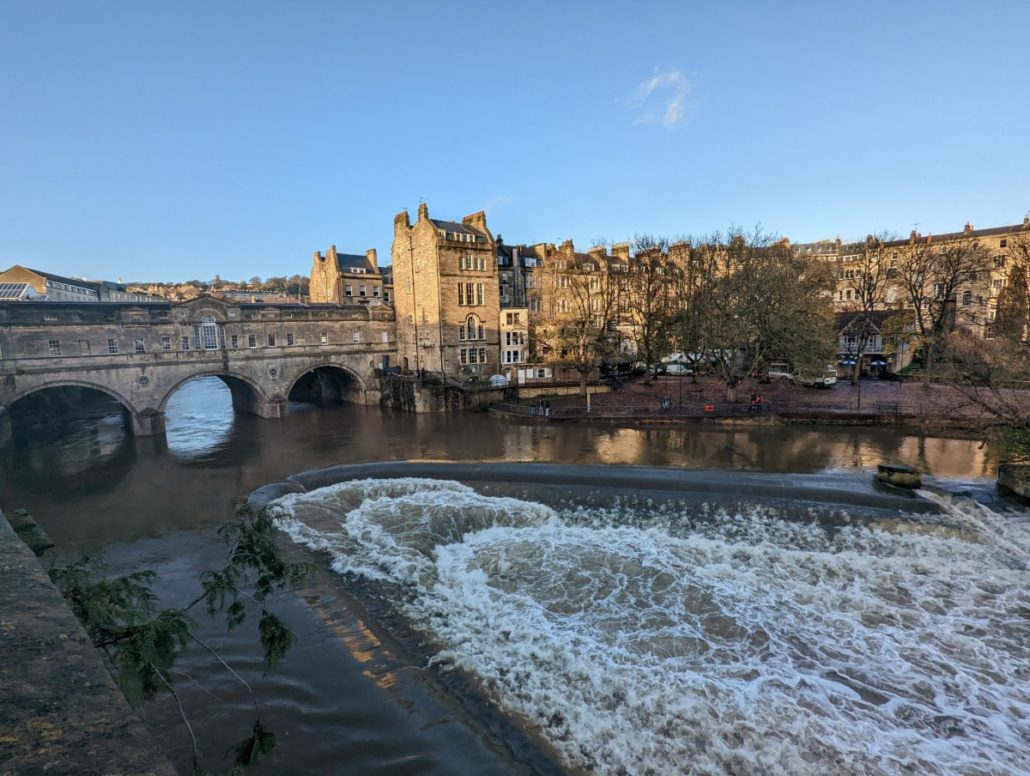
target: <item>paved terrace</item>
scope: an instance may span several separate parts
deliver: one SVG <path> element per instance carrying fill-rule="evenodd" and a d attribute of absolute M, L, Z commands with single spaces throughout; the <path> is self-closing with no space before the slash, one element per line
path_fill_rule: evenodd
<path fill-rule="evenodd" d="M 591 412 L 587 414 L 584 400 L 577 395 L 551 399 L 547 418 L 554 420 L 598 419 L 689 420 L 708 417 L 750 419 L 775 417 L 828 422 L 880 422 L 945 423 L 956 428 L 973 426 L 988 416 L 969 398 L 950 386 L 910 381 L 861 380 L 855 386 L 844 380 L 831 389 L 810 388 L 794 385 L 782 380 L 765 383 L 746 381 L 737 387 L 737 403 L 727 403 L 725 386 L 710 377 L 699 377 L 696 383 L 688 376 L 680 377 L 662 376 L 649 383 L 640 380 L 625 384 L 613 393 L 591 395 Z M 990 399 L 1000 399 L 1030 415 L 1030 391 L 1008 391 Z M 526 417 L 541 418 L 540 411 L 524 400 L 521 404 L 505 403 L 496 407 L 501 413 Z M 751 394 L 762 395 L 762 405 L 760 413 L 751 407 Z"/>

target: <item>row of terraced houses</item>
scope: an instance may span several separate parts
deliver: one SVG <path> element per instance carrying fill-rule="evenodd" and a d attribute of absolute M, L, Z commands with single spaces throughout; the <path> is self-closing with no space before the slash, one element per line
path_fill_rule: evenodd
<path fill-rule="evenodd" d="M 406 210 L 395 217 L 391 267 L 379 270 L 374 249 L 362 255 L 338 254 L 334 245 L 326 255 L 315 253 L 311 279 L 311 302 L 393 304 L 396 309 L 398 354 L 402 368 L 456 376 L 504 374 L 523 383 L 555 377 L 530 340 L 531 323 L 565 303 L 559 290 L 544 282 L 540 270 L 554 261 L 564 268 L 569 262 L 596 274 L 598 286 L 631 273 L 635 259 L 627 242 L 578 253 L 572 242 L 516 245 L 492 234 L 482 211 L 457 221 L 430 218 L 428 206 L 422 203 L 413 224 Z M 906 305 L 896 267 L 906 249 L 946 252 L 955 246 L 975 244 L 984 257 L 985 271 L 967 273 L 958 286 L 947 291 L 954 296 L 955 322 L 983 337 L 993 337 L 992 325 L 1013 263 L 1010 256 L 1013 249 L 1030 241 L 1030 217 L 1019 224 L 978 230 L 968 224 L 959 232 L 937 235 L 912 234 L 904 240 L 876 240 L 875 248 L 886 273 L 874 305 L 863 304 L 861 274 L 867 273 L 871 238 L 858 243 L 843 243 L 839 240 L 792 245 L 795 252 L 833 263 L 838 269 L 833 301 L 838 321 L 840 360 L 861 359 L 867 371 L 904 368 L 911 359 L 911 352 L 892 350 L 878 331 L 862 337 L 863 351 L 856 353 L 853 329 L 858 316 L 875 330 L 889 312 Z M 608 322 L 620 350 L 628 360 L 637 355 L 632 296 L 624 294 L 617 303 L 624 308 Z M 668 247 L 670 258 L 686 252 L 687 246 L 674 244 Z"/>

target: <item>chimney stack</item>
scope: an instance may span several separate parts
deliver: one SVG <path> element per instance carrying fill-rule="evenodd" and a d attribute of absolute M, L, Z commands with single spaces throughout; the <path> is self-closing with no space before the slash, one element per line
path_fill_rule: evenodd
<path fill-rule="evenodd" d="M 463 225 L 470 226 L 484 233 L 488 233 L 486 222 L 486 216 L 484 211 L 479 211 L 463 218 Z"/>
<path fill-rule="evenodd" d="M 428 204 L 424 202 L 420 202 L 418 209 L 418 220 L 421 221 L 430 219 L 429 218 Z"/>
<path fill-rule="evenodd" d="M 964 233 L 967 234 L 971 233 L 973 230 L 973 226 L 971 222 L 967 221 L 964 227 Z"/>
<path fill-rule="evenodd" d="M 366 257 L 370 263 L 372 267 L 378 271 L 377 252 L 375 248 L 371 248 L 366 251 Z"/>

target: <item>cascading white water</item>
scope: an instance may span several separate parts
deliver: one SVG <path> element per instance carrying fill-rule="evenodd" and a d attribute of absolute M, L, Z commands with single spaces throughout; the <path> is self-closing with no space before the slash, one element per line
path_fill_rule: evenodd
<path fill-rule="evenodd" d="M 1006 522 L 979 505 L 943 502 L 944 520 L 823 521 L 756 506 L 736 513 L 670 504 L 597 509 L 485 496 L 455 481 L 398 479 L 349 482 L 277 501 L 279 524 L 295 541 L 331 552 L 334 570 L 407 586 L 412 594 L 396 604 L 415 626 L 431 635 L 441 650 L 432 660 L 468 669 L 501 707 L 530 721 L 570 765 L 591 767 L 602 773 L 811 773 L 1016 774 L 1030 757 L 1030 532 L 1026 522 Z"/>

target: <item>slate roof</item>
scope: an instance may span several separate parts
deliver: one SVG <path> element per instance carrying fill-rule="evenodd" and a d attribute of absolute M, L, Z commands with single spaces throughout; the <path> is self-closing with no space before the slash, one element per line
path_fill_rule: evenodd
<path fill-rule="evenodd" d="M 916 242 L 936 242 L 949 241 L 964 238 L 977 238 L 995 236 L 1002 236 L 1027 230 L 1027 226 L 1023 224 L 985 228 L 937 234 L 916 234 Z M 811 243 L 797 243 L 792 246 L 796 251 L 807 253 L 838 253 L 838 248 L 835 240 L 821 240 Z M 853 253 L 861 250 L 865 243 L 864 241 L 846 243 L 840 243 L 839 250 L 841 254 Z M 884 247 L 899 247 L 908 244 L 912 236 L 905 236 L 897 239 L 883 242 Z"/>
<path fill-rule="evenodd" d="M 98 282 L 84 280 L 66 277 L 47 272 L 25 267 L 23 269 L 36 274 L 46 279 L 63 284 L 75 286 L 96 290 L 100 287 Z"/>
<path fill-rule="evenodd" d="M 863 318 L 867 320 L 878 330 L 882 329 L 884 322 L 890 317 L 898 313 L 896 310 L 879 310 L 870 312 L 856 311 L 845 311 L 836 313 L 835 317 L 834 330 L 839 333 L 844 331 L 857 321 Z"/>
<path fill-rule="evenodd" d="M 344 272 L 353 271 L 356 269 L 363 269 L 366 273 L 373 274 L 378 274 L 378 269 L 366 255 L 347 254 L 337 253 L 337 263 L 340 271 Z"/>
<path fill-rule="evenodd" d="M 481 236 L 486 236 L 483 232 L 475 228 L 464 224 L 451 221 L 446 221 L 431 219 L 429 221 L 438 228 L 447 232 L 453 232 Z"/>

